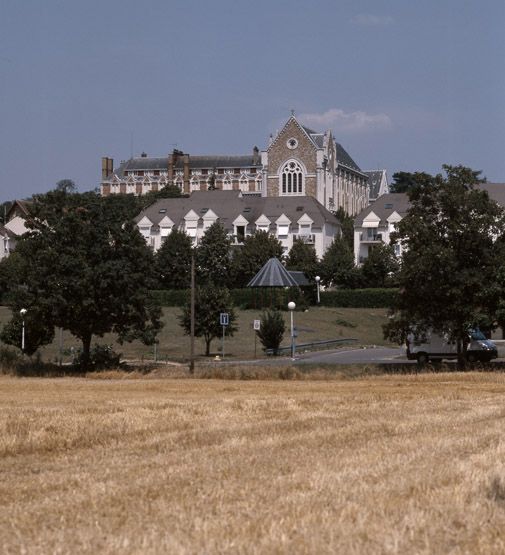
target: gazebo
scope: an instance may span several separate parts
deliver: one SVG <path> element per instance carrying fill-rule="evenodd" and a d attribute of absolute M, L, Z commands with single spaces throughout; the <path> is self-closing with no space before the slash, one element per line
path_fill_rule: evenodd
<path fill-rule="evenodd" d="M 279 300 L 279 288 L 297 287 L 298 288 L 302 285 L 310 285 L 303 272 L 289 272 L 276 257 L 269 259 L 253 278 L 248 282 L 247 287 L 260 288 L 266 288 L 270 293 L 270 307 L 273 304 L 281 305 L 285 304 L 283 296 Z M 255 296 L 255 305 L 257 304 Z M 262 302 L 261 305 L 267 304 Z"/>

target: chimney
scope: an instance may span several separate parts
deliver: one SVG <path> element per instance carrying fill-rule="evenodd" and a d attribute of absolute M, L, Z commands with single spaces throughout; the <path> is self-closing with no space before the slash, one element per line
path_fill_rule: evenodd
<path fill-rule="evenodd" d="M 102 180 L 104 180 L 108 178 L 113 172 L 113 159 L 111 158 L 106 157 L 102 157 Z"/>
<path fill-rule="evenodd" d="M 184 192 L 188 193 L 190 192 L 189 179 L 190 172 L 189 161 L 189 154 L 183 154 L 182 159 L 183 157 L 183 168 L 184 188 Z"/>
<path fill-rule="evenodd" d="M 173 185 L 174 175 L 177 162 L 178 158 L 183 154 L 182 151 L 175 149 L 174 148 L 172 154 L 169 154 L 168 159 L 168 181 L 170 185 Z"/>
<path fill-rule="evenodd" d="M 144 150 L 141 154 L 141 158 L 147 158 L 147 153 L 144 152 Z"/>
<path fill-rule="evenodd" d="M 253 151 L 253 156 L 252 161 L 253 165 L 259 165 L 259 150 L 257 146 L 254 146 Z"/>

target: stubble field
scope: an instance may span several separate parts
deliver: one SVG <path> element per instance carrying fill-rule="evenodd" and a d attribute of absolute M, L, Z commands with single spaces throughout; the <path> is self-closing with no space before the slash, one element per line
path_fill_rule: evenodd
<path fill-rule="evenodd" d="M 493 553 L 505 552 L 505 374 L 461 373 L 374 377 L 352 380 L 306 381 L 130 380 L 0 378 L 0 552 L 5 553 Z"/>

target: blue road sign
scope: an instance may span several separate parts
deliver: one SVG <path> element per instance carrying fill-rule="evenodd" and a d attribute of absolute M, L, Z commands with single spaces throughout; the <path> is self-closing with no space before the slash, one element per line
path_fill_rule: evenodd
<path fill-rule="evenodd" d="M 228 326 L 229 324 L 229 314 L 227 313 L 220 313 L 220 325 L 223 326 Z"/>

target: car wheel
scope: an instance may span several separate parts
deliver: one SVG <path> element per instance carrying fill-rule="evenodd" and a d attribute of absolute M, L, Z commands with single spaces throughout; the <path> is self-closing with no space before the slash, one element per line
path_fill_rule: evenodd
<path fill-rule="evenodd" d="M 476 354 L 474 353 L 467 353 L 467 361 L 471 363 L 473 363 L 477 362 L 478 358 Z"/>
<path fill-rule="evenodd" d="M 427 354 L 428 353 L 418 353 L 417 356 L 417 361 L 419 365 L 424 365 L 429 363 L 429 358 Z"/>

